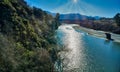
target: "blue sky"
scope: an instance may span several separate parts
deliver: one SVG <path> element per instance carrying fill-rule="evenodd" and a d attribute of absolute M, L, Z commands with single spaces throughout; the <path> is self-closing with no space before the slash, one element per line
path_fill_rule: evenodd
<path fill-rule="evenodd" d="M 56 13 L 56 12 L 63 13 L 79 13 L 85 15 L 96 16 L 109 17 L 113 17 L 116 13 L 120 12 L 120 0 L 24 0 L 31 6 L 35 6 L 44 10 Z"/>

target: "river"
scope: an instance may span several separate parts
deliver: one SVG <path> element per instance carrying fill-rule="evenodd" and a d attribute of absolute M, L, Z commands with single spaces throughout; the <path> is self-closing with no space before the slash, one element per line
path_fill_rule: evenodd
<path fill-rule="evenodd" d="M 63 72 L 120 72 L 120 43 L 118 42 L 109 41 L 102 38 L 100 38 L 90 35 L 87 33 L 83 31 L 78 31 L 73 28 L 73 25 L 62 25 L 58 28 L 57 32 L 58 44 L 63 46 L 63 51 L 60 52 L 60 55 L 63 61 L 62 66 L 63 64 Z"/>

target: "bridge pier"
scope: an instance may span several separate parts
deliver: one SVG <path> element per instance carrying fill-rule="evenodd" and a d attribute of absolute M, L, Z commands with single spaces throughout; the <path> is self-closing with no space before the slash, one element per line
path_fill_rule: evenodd
<path fill-rule="evenodd" d="M 106 39 L 110 40 L 114 40 L 111 38 L 111 34 L 109 33 L 105 33 L 106 37 Z"/>

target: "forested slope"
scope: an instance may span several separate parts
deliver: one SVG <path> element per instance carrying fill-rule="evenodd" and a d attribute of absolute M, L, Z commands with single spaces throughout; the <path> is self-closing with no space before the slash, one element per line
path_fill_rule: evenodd
<path fill-rule="evenodd" d="M 52 72 L 54 71 L 54 67 L 53 66 L 54 62 L 57 58 L 57 54 L 55 51 L 57 46 L 56 45 L 55 39 L 54 36 L 55 31 L 60 23 L 58 21 L 59 16 L 56 16 L 56 18 L 53 18 L 53 17 L 42 10 L 34 7 L 33 8 L 29 7 L 25 1 L 23 0 L 0 0 L 0 72 Z"/>

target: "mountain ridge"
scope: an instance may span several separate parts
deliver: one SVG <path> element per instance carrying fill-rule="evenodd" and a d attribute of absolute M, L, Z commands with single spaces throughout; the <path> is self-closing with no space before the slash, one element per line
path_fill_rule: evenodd
<path fill-rule="evenodd" d="M 94 20 L 92 19 L 96 20 L 98 20 L 103 17 L 97 16 L 91 16 L 83 15 L 79 13 L 69 13 L 67 14 L 60 14 L 60 20 L 84 20 L 88 19 L 89 20 Z M 57 13 L 51 13 L 53 12 L 46 11 L 46 12 L 54 17 L 56 14 Z"/>

